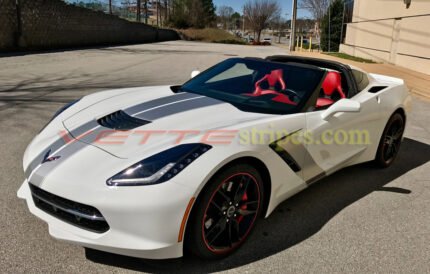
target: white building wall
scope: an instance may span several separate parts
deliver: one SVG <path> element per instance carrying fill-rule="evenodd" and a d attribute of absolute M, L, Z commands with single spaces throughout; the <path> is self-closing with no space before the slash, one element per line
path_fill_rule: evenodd
<path fill-rule="evenodd" d="M 408 10 L 402 0 L 355 0 L 354 4 L 353 21 L 347 25 L 347 29 L 345 41 L 340 47 L 340 51 L 356 56 L 394 64 L 425 73 L 430 75 L 430 0 L 413 0 Z"/>

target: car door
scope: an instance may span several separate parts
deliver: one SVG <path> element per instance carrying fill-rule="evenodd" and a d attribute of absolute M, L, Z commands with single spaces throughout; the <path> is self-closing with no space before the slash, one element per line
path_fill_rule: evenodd
<path fill-rule="evenodd" d="M 380 100 L 375 94 L 367 92 L 368 86 L 352 98 L 348 99 L 342 99 L 337 101 L 327 109 L 317 110 L 306 113 L 306 125 L 305 140 L 307 151 L 304 166 L 304 178 L 309 184 L 345 166 L 369 160 L 374 157 L 381 133 L 380 104 Z M 330 114 L 333 109 L 340 106 L 345 103 L 350 104 L 356 104 L 360 107 L 355 112 L 351 111 L 340 111 Z"/>

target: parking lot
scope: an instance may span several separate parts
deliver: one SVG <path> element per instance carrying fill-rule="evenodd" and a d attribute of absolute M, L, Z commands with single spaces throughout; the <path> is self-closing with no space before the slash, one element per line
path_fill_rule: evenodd
<path fill-rule="evenodd" d="M 405 139 L 395 164 L 390 168 L 381 170 L 365 164 L 348 168 L 326 178 L 280 205 L 269 218 L 261 221 L 247 243 L 235 254 L 224 260 L 216 262 L 204 262 L 191 258 L 162 261 L 142 260 L 90 250 L 54 240 L 49 236 L 46 224 L 29 213 L 24 202 L 16 197 L 16 192 L 24 178 L 22 167 L 22 156 L 27 145 L 60 106 L 69 101 L 100 90 L 125 87 L 183 83 L 188 79 L 192 70 L 202 70 L 224 59 L 236 56 L 252 56 L 263 57 L 276 54 L 286 54 L 285 50 L 275 47 L 258 47 L 199 43 L 179 41 L 154 44 L 98 48 L 0 57 L 0 174 L 2 185 L 0 193 L 1 218 L 0 229 L 0 272 L 18 273 L 85 272 L 111 272 L 120 273 L 130 271 L 159 272 L 198 272 L 229 271 L 301 273 L 359 273 L 368 272 L 391 273 L 430 273 L 430 121 L 430 102 L 414 97 L 413 104 Z"/>

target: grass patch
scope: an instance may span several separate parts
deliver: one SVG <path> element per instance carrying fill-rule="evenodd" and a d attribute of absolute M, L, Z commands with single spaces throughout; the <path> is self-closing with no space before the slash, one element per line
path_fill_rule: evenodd
<path fill-rule="evenodd" d="M 178 30 L 184 40 L 194 41 L 211 42 L 215 43 L 238 44 L 247 44 L 242 39 L 238 38 L 231 34 L 225 31 L 220 29 L 210 28 L 206 28 L 204 29 L 182 29 Z"/>
<path fill-rule="evenodd" d="M 303 44 L 303 47 L 301 47 L 305 50 L 309 50 L 309 49 L 311 45 L 309 44 Z M 319 45 L 315 44 L 312 44 L 312 50 L 317 50 L 319 49 Z"/>
<path fill-rule="evenodd" d="M 358 57 L 353 56 L 343 53 L 333 52 L 329 53 L 325 52 L 327 53 L 322 53 L 324 54 L 336 57 L 353 61 L 364 63 L 377 63 L 373 61 L 372 60 Z"/>

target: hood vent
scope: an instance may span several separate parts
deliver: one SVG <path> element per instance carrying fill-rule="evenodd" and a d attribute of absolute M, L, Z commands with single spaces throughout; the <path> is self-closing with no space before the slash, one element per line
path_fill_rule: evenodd
<path fill-rule="evenodd" d="M 148 121 L 136 118 L 129 115 L 123 111 L 119 110 L 97 120 L 98 124 L 104 127 L 116 130 L 125 131 L 140 127 L 146 124 L 150 123 L 150 121 Z"/>

